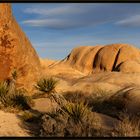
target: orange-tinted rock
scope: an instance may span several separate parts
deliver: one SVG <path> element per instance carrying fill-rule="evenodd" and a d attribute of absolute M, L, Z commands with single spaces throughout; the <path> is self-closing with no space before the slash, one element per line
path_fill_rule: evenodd
<path fill-rule="evenodd" d="M 140 63 L 136 62 L 138 61 L 129 60 L 127 61 L 126 61 L 120 64 L 118 68 L 117 69 L 117 70 L 122 72 L 126 72 L 131 73 L 129 72 L 133 73 L 137 73 L 136 72 L 140 73 Z"/>
<path fill-rule="evenodd" d="M 87 74 L 95 72 L 112 71 L 132 72 L 140 72 L 137 68 L 139 69 L 140 67 L 140 51 L 139 49 L 127 44 L 110 44 L 112 45 L 98 46 L 91 46 L 75 48 L 72 51 L 68 56 L 68 57 L 64 59 L 61 63 L 64 63 L 78 70 Z M 132 63 L 127 64 L 129 63 L 126 64 L 126 61 L 133 61 L 133 65 Z M 130 64 L 130 66 L 128 65 Z"/>
<path fill-rule="evenodd" d="M 38 77 L 40 69 L 40 62 L 37 54 L 31 44 L 29 40 L 16 21 L 12 14 L 11 4 L 3 3 L 1 3 L 0 6 L 0 80 L 2 80 L 10 76 L 12 70 L 15 69 L 16 69 L 18 74 L 19 74 L 19 78 L 18 82 L 27 85 L 31 83 L 31 81 L 33 81 Z"/>

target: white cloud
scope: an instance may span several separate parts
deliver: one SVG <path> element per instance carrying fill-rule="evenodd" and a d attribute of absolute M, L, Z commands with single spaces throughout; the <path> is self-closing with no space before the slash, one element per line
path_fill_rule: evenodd
<path fill-rule="evenodd" d="M 87 23 L 85 22 L 73 21 L 70 19 L 66 19 L 68 20 L 64 19 L 60 20 L 62 19 L 34 19 L 32 20 L 26 20 L 21 23 L 24 24 L 25 24 L 36 27 L 45 27 L 57 29 L 71 28 L 72 27 L 74 28 L 75 27 L 87 25 Z"/>
<path fill-rule="evenodd" d="M 129 26 L 140 26 L 140 15 L 136 15 L 132 16 L 128 18 L 121 20 L 115 23 L 118 25 Z"/>
<path fill-rule="evenodd" d="M 61 6 L 54 8 L 49 9 L 47 8 L 39 8 L 41 7 L 37 8 L 39 7 L 34 8 L 30 7 L 32 8 L 26 8 L 23 12 L 31 14 L 36 14 L 48 16 L 60 15 L 63 16 L 61 15 L 72 14 L 79 14 L 77 13 L 83 14 L 81 13 L 85 12 L 86 9 L 79 8 L 83 5 L 78 4 L 80 5 L 76 6 L 78 5 L 69 5 Z"/>
<path fill-rule="evenodd" d="M 135 5 L 131 6 L 128 4 L 122 5 L 124 4 L 114 4 L 116 5 L 110 4 L 65 4 L 61 4 L 56 6 L 51 7 L 46 5 L 46 6 L 43 5 L 39 7 L 40 6 L 31 7 L 24 10 L 25 13 L 31 14 L 31 18 L 28 20 L 23 21 L 22 23 L 31 26 L 42 27 L 46 27 L 52 29 L 60 29 L 77 28 L 90 26 L 107 23 L 114 23 L 117 25 L 123 25 L 128 26 L 132 25 L 135 26 L 139 26 L 140 20 L 140 14 L 139 16 L 140 10 L 139 5 Z M 32 14 L 36 14 L 33 16 L 32 18 Z"/>

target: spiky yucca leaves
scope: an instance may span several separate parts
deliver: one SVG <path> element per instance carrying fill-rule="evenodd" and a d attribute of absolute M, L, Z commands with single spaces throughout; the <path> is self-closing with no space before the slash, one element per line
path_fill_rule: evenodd
<path fill-rule="evenodd" d="M 6 106 L 7 102 L 8 101 L 6 97 L 7 97 L 9 89 L 7 82 L 1 82 L 0 85 L 0 106 L 3 107 L 1 106 Z"/>
<path fill-rule="evenodd" d="M 35 86 L 37 90 L 38 90 L 42 93 L 45 94 L 49 95 L 48 96 L 51 100 L 56 102 L 59 106 L 63 106 L 63 105 L 66 101 L 64 97 L 60 94 L 57 93 L 55 89 L 58 82 L 58 81 L 51 77 L 52 78 L 45 78 L 47 79 L 44 78 L 39 80 Z M 41 95 L 43 94 L 38 94 Z"/>
<path fill-rule="evenodd" d="M 21 110 L 26 110 L 31 109 L 32 104 L 33 106 L 33 102 L 31 98 L 32 97 L 27 96 L 24 90 L 20 89 L 19 90 L 15 90 L 15 92 L 14 93 L 9 95 L 10 100 L 10 104 L 12 104 L 9 106 L 15 107 Z"/>
<path fill-rule="evenodd" d="M 67 114 L 70 118 L 71 119 L 75 122 L 73 123 L 77 123 L 81 122 L 82 124 L 82 121 L 86 116 L 89 112 L 89 110 L 86 104 L 85 106 L 84 103 L 80 102 L 82 103 L 73 103 L 69 102 L 62 107 L 63 112 Z"/>
<path fill-rule="evenodd" d="M 48 93 L 53 92 L 55 91 L 55 89 L 56 85 L 58 81 L 52 78 L 43 78 L 39 80 L 35 86 L 36 89 L 44 93 L 50 94 Z"/>
<path fill-rule="evenodd" d="M 60 110 L 58 110 L 48 113 L 44 114 L 42 118 L 42 127 L 40 132 L 41 132 L 40 136 L 55 136 L 60 137 L 58 136 L 65 137 L 81 137 L 102 136 L 102 132 L 100 124 L 100 122 L 97 116 L 93 114 L 93 113 L 88 107 L 81 103 L 82 104 L 77 103 L 71 104 L 72 103 L 68 104 Z"/>
<path fill-rule="evenodd" d="M 13 88 L 11 84 L 7 83 L 7 81 L 3 81 L 5 82 L 1 82 L 0 85 L 0 107 L 3 108 L 16 108 L 22 110 L 30 109 L 33 104 L 33 103 L 30 97 L 26 95 L 25 90 L 21 89 L 16 89 L 15 86 Z"/>

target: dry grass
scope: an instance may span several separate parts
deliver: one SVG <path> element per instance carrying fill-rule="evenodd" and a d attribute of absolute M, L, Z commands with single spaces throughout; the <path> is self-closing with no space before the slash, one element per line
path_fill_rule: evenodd
<path fill-rule="evenodd" d="M 30 109 L 33 104 L 33 103 L 32 99 L 28 96 L 27 95 L 26 91 L 23 89 L 15 89 L 17 88 L 13 85 L 12 87 L 11 83 L 7 83 L 7 81 L 3 81 L 5 82 L 1 82 L 0 85 L 0 108 L 6 110 L 11 110 L 9 109 L 15 110 L 13 109 L 18 110 L 23 110 Z"/>
<path fill-rule="evenodd" d="M 90 95 L 86 95 L 82 91 L 68 92 L 64 93 L 64 96 L 59 96 L 59 94 L 55 92 L 51 93 L 50 91 L 51 96 L 58 105 L 58 108 L 51 112 L 49 112 L 43 115 L 41 122 L 42 122 L 40 132 L 41 132 L 40 136 L 61 137 L 98 137 L 104 136 L 102 137 L 108 136 L 119 137 L 138 136 L 140 135 L 140 131 L 139 119 L 131 118 L 128 115 L 121 120 L 114 130 L 108 130 L 104 129 L 101 125 L 101 120 L 97 117 L 93 111 L 95 111 L 112 116 L 116 117 L 121 118 L 120 115 L 123 110 L 124 105 L 121 100 L 116 99 L 118 98 L 111 98 L 114 93 L 105 91 L 100 89 L 99 89 L 95 91 Z"/>
<path fill-rule="evenodd" d="M 37 113 L 39 114 L 28 111 L 24 111 L 21 116 L 21 119 L 25 122 L 36 122 L 40 121 L 41 116 L 42 114 Z"/>
<path fill-rule="evenodd" d="M 58 136 L 65 137 L 84 137 L 97 136 L 101 136 L 102 134 L 100 123 L 97 117 L 90 111 L 88 107 L 83 105 L 84 104 L 76 104 L 70 103 L 65 106 L 66 107 L 61 108 L 61 110 L 56 110 L 56 111 L 45 114 L 42 119 L 42 125 L 41 132 L 40 136 L 55 136 L 60 137 Z"/>
<path fill-rule="evenodd" d="M 82 102 L 86 104 L 88 104 L 89 100 L 88 96 L 87 95 L 89 94 L 78 90 L 76 91 L 70 91 L 63 93 L 64 98 L 68 101 L 74 103 L 78 103 Z"/>
<path fill-rule="evenodd" d="M 53 92 L 51 95 L 54 100 L 58 105 L 58 108 L 52 112 L 48 113 L 45 114 L 42 119 L 42 125 L 41 132 L 40 136 L 52 136 L 75 137 L 79 136 L 83 137 L 88 136 L 101 136 L 102 134 L 100 123 L 98 119 L 94 115 L 90 108 L 85 103 L 81 102 L 76 102 L 74 103 L 70 101 L 67 101 L 62 95 Z"/>
<path fill-rule="evenodd" d="M 113 133 L 112 134 L 113 137 L 139 137 L 140 135 L 140 122 L 139 117 L 137 120 L 136 117 L 129 118 L 131 117 L 129 116 L 125 116 L 121 122 L 120 120 L 120 122 L 116 127 Z"/>

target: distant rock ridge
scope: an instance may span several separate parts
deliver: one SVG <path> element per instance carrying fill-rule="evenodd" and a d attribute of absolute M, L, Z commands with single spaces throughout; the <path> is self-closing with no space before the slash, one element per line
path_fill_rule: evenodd
<path fill-rule="evenodd" d="M 29 40 L 18 24 L 13 16 L 12 11 L 11 4 L 7 3 L 0 3 L 0 80 L 6 79 L 11 73 L 13 69 L 16 69 L 19 74 L 19 82 L 28 86 L 30 83 L 31 85 L 31 81 L 34 81 L 39 75 L 40 70 L 40 66 L 41 68 L 39 58 L 36 52 L 32 46 Z"/>
<path fill-rule="evenodd" d="M 74 48 L 68 56 L 63 60 L 60 63 L 68 65 L 84 73 L 88 74 L 96 72 L 112 71 L 127 72 L 140 72 L 140 49 L 134 47 L 134 46 L 127 44 L 109 44 L 111 45 L 99 46 L 84 46 L 76 48 Z"/>

